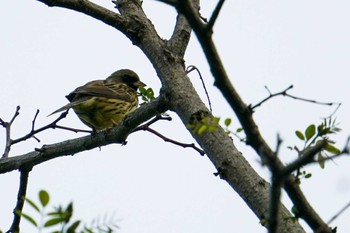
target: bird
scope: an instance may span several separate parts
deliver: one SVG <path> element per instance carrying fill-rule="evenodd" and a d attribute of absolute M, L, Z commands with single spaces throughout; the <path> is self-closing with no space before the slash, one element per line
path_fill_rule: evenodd
<path fill-rule="evenodd" d="M 91 81 L 77 88 L 69 94 L 66 97 L 70 103 L 58 109 L 49 115 L 67 110 L 72 109 L 83 123 L 89 127 L 95 132 L 111 128 L 119 124 L 126 116 L 137 108 L 138 104 L 137 88 L 147 86 L 142 82 L 141 82 L 138 76 L 134 71 L 127 69 L 122 69 L 113 73 L 104 80 L 97 80 Z"/>

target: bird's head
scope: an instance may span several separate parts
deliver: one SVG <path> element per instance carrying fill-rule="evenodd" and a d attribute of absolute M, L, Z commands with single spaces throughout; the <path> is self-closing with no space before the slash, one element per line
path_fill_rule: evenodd
<path fill-rule="evenodd" d="M 141 82 L 138 76 L 134 71 L 127 69 L 121 69 L 111 74 L 106 80 L 107 81 L 109 81 L 117 83 L 126 83 L 127 85 L 135 90 L 136 90 L 140 87 L 143 87 L 147 85 L 142 82 Z"/>

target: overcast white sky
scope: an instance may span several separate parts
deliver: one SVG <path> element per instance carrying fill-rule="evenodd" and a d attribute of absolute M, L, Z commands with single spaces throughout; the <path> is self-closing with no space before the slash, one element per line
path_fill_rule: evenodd
<path fill-rule="evenodd" d="M 202 232 L 267 232 L 259 225 L 258 220 L 236 193 L 223 181 L 211 174 L 216 171 L 207 158 L 199 156 L 195 151 L 178 147 L 164 142 L 144 131 L 129 136 L 127 146 L 113 145 L 71 156 L 50 161 L 35 167 L 30 174 L 28 196 L 34 200 L 40 188 L 48 190 L 52 196 L 52 204 L 66 204 L 73 200 L 75 207 L 74 216 L 87 222 L 106 213 L 115 214 L 123 233 L 144 232 Z M 234 85 L 247 103 L 256 103 L 266 96 L 265 84 L 274 92 L 282 90 L 292 84 L 296 87 L 289 93 L 299 96 L 325 102 L 343 102 L 336 115 L 343 131 L 334 138 L 341 149 L 350 133 L 349 81 L 350 71 L 350 35 L 348 27 L 350 19 L 350 2 L 317 0 L 301 1 L 237 1 L 226 1 L 214 30 L 215 41 Z M 1 79 L 0 118 L 10 120 L 17 105 L 21 105 L 21 113 L 13 127 L 13 139 L 29 131 L 36 108 L 41 110 L 36 123 L 41 126 L 51 122 L 54 118 L 45 116 L 68 101 L 63 97 L 78 86 L 94 79 L 103 79 L 119 68 L 129 68 L 135 70 L 144 82 L 158 92 L 160 84 L 151 65 L 139 49 L 119 32 L 90 17 L 66 9 L 52 8 L 34 0 L 26 1 L 2 0 L 0 4 L 0 75 Z M 263 134 L 274 148 L 278 132 L 284 140 L 281 157 L 287 161 L 293 159 L 295 155 L 284 148 L 290 145 L 302 145 L 293 134 L 296 129 L 302 130 L 311 123 L 319 123 L 322 118 L 332 113 L 335 108 L 309 104 L 280 97 L 270 101 L 257 110 L 255 117 Z M 302 182 L 302 186 L 311 203 L 326 221 L 350 201 L 350 190 L 349 159 L 344 157 L 328 164 L 323 171 L 316 164 L 305 168 L 314 175 L 311 179 Z M 234 116 L 219 92 L 212 85 L 213 79 L 196 40 L 193 36 L 186 55 L 186 65 L 195 65 L 202 71 L 213 103 L 214 114 L 223 118 Z M 19 175 L 17 171 L 0 176 L 1 197 L 0 202 L 0 229 L 7 230 L 12 220 L 12 210 L 15 204 Z M 170 7 L 156 1 L 144 0 L 143 6 L 163 38 L 168 38 L 171 34 L 176 12 Z M 23 154 L 43 145 L 80 136 L 73 133 L 59 130 L 52 130 L 38 135 L 42 143 L 31 140 L 13 147 L 11 156 Z M 194 141 L 174 114 L 170 113 L 174 122 L 160 122 L 154 127 L 167 136 L 186 142 Z M 268 171 L 259 165 L 256 154 L 236 139 L 235 144 L 264 178 L 269 179 Z M 349 228 L 350 210 L 339 217 L 331 226 L 337 226 L 340 233 Z M 85 128 L 72 112 L 62 123 L 66 126 Z M 209 17 L 215 1 L 202 0 L 202 16 Z M 194 72 L 191 76 L 198 91 L 205 101 L 204 92 Z M 22 232 L 35 232 L 28 224 L 22 224 Z M 4 130 L 0 130 L 0 148 L 4 147 Z M 111 9 L 113 5 L 108 1 L 96 1 Z M 240 126 L 234 121 L 232 131 Z M 290 207 L 286 194 L 284 203 Z"/>

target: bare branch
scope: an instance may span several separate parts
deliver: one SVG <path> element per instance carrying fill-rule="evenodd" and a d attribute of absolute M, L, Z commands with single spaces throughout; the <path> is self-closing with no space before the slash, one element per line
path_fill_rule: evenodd
<path fill-rule="evenodd" d="M 7 122 L 3 121 L 0 117 L 0 124 L 5 128 L 6 132 L 6 143 L 4 152 L 2 156 L 2 158 L 4 158 L 8 157 L 11 147 L 11 146 L 13 143 L 13 141 L 11 139 L 11 128 L 12 124 L 16 118 L 19 114 L 20 106 L 17 106 L 16 109 L 15 113 L 12 118 L 9 122 Z"/>
<path fill-rule="evenodd" d="M 139 126 L 132 131 L 135 132 L 140 130 L 140 128 L 144 127 L 148 127 L 153 124 L 160 120 L 165 120 L 170 121 L 173 119 L 169 116 L 164 114 L 161 114 L 154 117 L 154 118 L 144 124 L 140 126 Z"/>
<path fill-rule="evenodd" d="M 225 1 L 226 0 L 220 0 L 216 6 L 209 21 L 207 25 L 207 30 L 211 32 L 212 33 L 213 28 L 214 24 L 216 21 L 220 11 L 221 10 L 223 5 Z"/>
<path fill-rule="evenodd" d="M 196 10 L 192 6 L 188 0 L 178 0 L 177 10 L 181 13 L 185 15 L 188 21 L 192 27 L 202 47 L 215 80 L 214 85 L 217 86 L 231 107 L 235 112 L 244 130 L 247 137 L 247 144 L 251 146 L 268 166 L 270 170 L 283 166 L 283 163 L 279 159 L 275 159 L 274 153 L 262 136 L 252 116 L 251 110 L 243 101 L 233 86 L 226 72 L 210 33 L 205 28 L 205 24 L 203 24 Z M 298 209 L 302 209 L 306 211 L 302 216 L 304 219 L 314 231 L 323 230 L 326 232 L 331 232 L 328 226 L 311 206 L 300 189 L 300 188 L 295 182 L 295 177 L 291 175 L 285 180 L 285 189 L 291 199 Z"/>
<path fill-rule="evenodd" d="M 83 13 L 101 21 L 108 25 L 109 25 L 119 30 L 127 36 L 126 28 L 127 20 L 120 15 L 96 4 L 87 0 L 78 0 L 80 1 L 72 0 L 37 0 L 43 3 L 50 7 L 62 7 Z"/>
<path fill-rule="evenodd" d="M 84 151 L 114 143 L 122 143 L 132 131 L 138 125 L 167 110 L 167 104 L 163 98 L 158 97 L 149 103 L 142 106 L 133 112 L 129 114 L 123 122 L 114 128 L 94 134 L 70 140 L 63 141 L 59 143 L 44 146 L 26 154 L 7 158 L 0 159 L 0 174 L 19 169 L 23 169 L 30 168 L 41 163 L 61 156 L 72 155 Z"/>
<path fill-rule="evenodd" d="M 202 76 L 201 73 L 197 67 L 193 65 L 191 65 L 187 67 L 186 72 L 189 73 L 193 71 L 194 70 L 196 70 L 199 76 L 202 83 L 203 88 L 207 97 L 209 108 L 212 113 L 212 107 L 210 98 L 205 84 Z"/>
<path fill-rule="evenodd" d="M 347 204 L 337 213 L 326 223 L 329 224 L 335 220 L 337 218 L 343 213 L 350 207 L 350 202 Z"/>
<path fill-rule="evenodd" d="M 347 155 L 350 154 L 350 136 L 349 136 L 346 142 L 344 147 L 340 153 L 332 155 L 333 156 L 324 158 L 325 161 L 331 160 L 335 160 L 334 159 L 339 157 L 343 155 Z M 313 161 L 311 162 L 315 162 L 315 163 L 319 161 Z"/>
<path fill-rule="evenodd" d="M 17 202 L 15 207 L 13 211 L 14 217 L 12 224 L 10 228 L 7 232 L 20 232 L 20 228 L 19 228 L 21 217 L 22 210 L 24 205 L 26 194 L 28 182 L 29 173 L 31 169 L 29 170 L 21 170 L 20 173 L 20 183 L 18 192 L 17 197 Z"/>
<path fill-rule="evenodd" d="M 87 133 L 93 133 L 93 131 L 91 130 L 87 130 L 79 129 L 68 127 L 57 125 L 55 125 L 54 128 L 61 129 L 74 132 L 76 133 L 80 132 Z"/>
<path fill-rule="evenodd" d="M 272 177 L 271 187 L 269 212 L 268 221 L 268 227 L 269 233 L 275 233 L 279 232 L 278 229 L 278 224 L 279 226 L 278 219 L 280 208 L 281 192 L 283 180 L 279 177 L 279 173 L 278 171 L 274 171 Z"/>
<path fill-rule="evenodd" d="M 269 93 L 269 96 L 264 99 L 258 103 L 253 106 L 249 106 L 252 111 L 256 108 L 260 106 L 267 101 L 277 96 L 284 96 L 289 97 L 293 99 L 311 103 L 322 105 L 332 106 L 333 105 L 338 105 L 338 108 L 341 104 L 342 103 L 326 102 L 322 102 L 314 100 L 304 98 L 295 96 L 288 93 L 287 92 L 293 88 L 293 85 L 290 85 L 289 87 L 282 91 L 277 93 L 272 94 L 269 89 L 265 86 L 265 87 Z"/>
<path fill-rule="evenodd" d="M 65 118 L 68 112 L 65 112 L 60 115 L 57 119 L 47 125 L 40 128 L 36 130 L 34 129 L 35 127 L 35 123 L 39 110 L 37 110 L 37 111 L 34 118 L 32 122 L 32 127 L 31 131 L 27 134 L 17 139 L 12 140 L 11 146 L 22 141 L 24 141 L 30 138 L 33 138 L 35 134 L 37 134 L 41 132 L 50 128 L 55 128 L 57 123 L 58 122 L 64 118 Z M 38 140 L 37 138 L 34 139 Z"/>
<path fill-rule="evenodd" d="M 296 160 L 286 166 L 285 167 L 280 175 L 286 176 L 293 172 L 294 171 L 307 164 L 313 162 L 313 159 L 317 153 L 318 154 L 327 144 L 327 140 L 323 140 L 318 142 L 317 142 L 315 146 L 310 147 L 305 150 L 300 152 L 300 157 Z"/>
<path fill-rule="evenodd" d="M 293 85 L 290 85 L 289 87 L 282 91 L 278 93 L 272 94 L 268 88 L 269 87 L 265 86 L 266 90 L 269 92 L 269 96 L 264 99 L 258 103 L 253 106 L 250 106 L 251 111 L 252 111 L 256 108 L 260 106 L 267 101 L 272 98 L 279 95 L 285 95 L 287 91 L 293 88 Z"/>
<path fill-rule="evenodd" d="M 161 134 L 155 130 L 147 126 L 146 126 L 138 129 L 138 130 L 142 130 L 147 131 L 157 136 L 162 139 L 166 142 L 167 142 L 180 146 L 184 148 L 192 148 L 198 152 L 202 157 L 205 153 L 204 151 L 197 147 L 196 147 L 194 143 L 182 143 L 175 140 L 169 138 Z"/>
<path fill-rule="evenodd" d="M 165 141 L 165 142 L 169 142 L 176 145 L 180 146 L 184 148 L 188 148 L 188 147 L 192 148 L 198 152 L 203 156 L 205 153 L 205 152 L 194 145 L 194 143 L 182 143 L 175 140 L 169 138 L 161 134 L 149 126 L 160 120 L 167 120 L 169 121 L 173 119 L 169 116 L 158 115 L 148 122 L 134 129 L 133 132 L 141 131 L 141 130 L 150 132 L 151 133 L 159 137 Z"/>
<path fill-rule="evenodd" d="M 169 43 L 171 50 L 172 51 L 178 55 L 179 57 L 183 58 L 189 42 L 191 34 L 191 28 L 188 23 L 186 19 L 182 14 L 178 14 L 176 21 L 176 24 L 172 35 L 168 43 Z"/>

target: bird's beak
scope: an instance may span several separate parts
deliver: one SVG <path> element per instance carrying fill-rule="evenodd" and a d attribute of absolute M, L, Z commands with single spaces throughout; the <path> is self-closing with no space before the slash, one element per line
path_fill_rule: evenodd
<path fill-rule="evenodd" d="M 146 84 L 140 81 L 137 81 L 132 84 L 137 87 L 142 87 L 146 86 Z"/>

